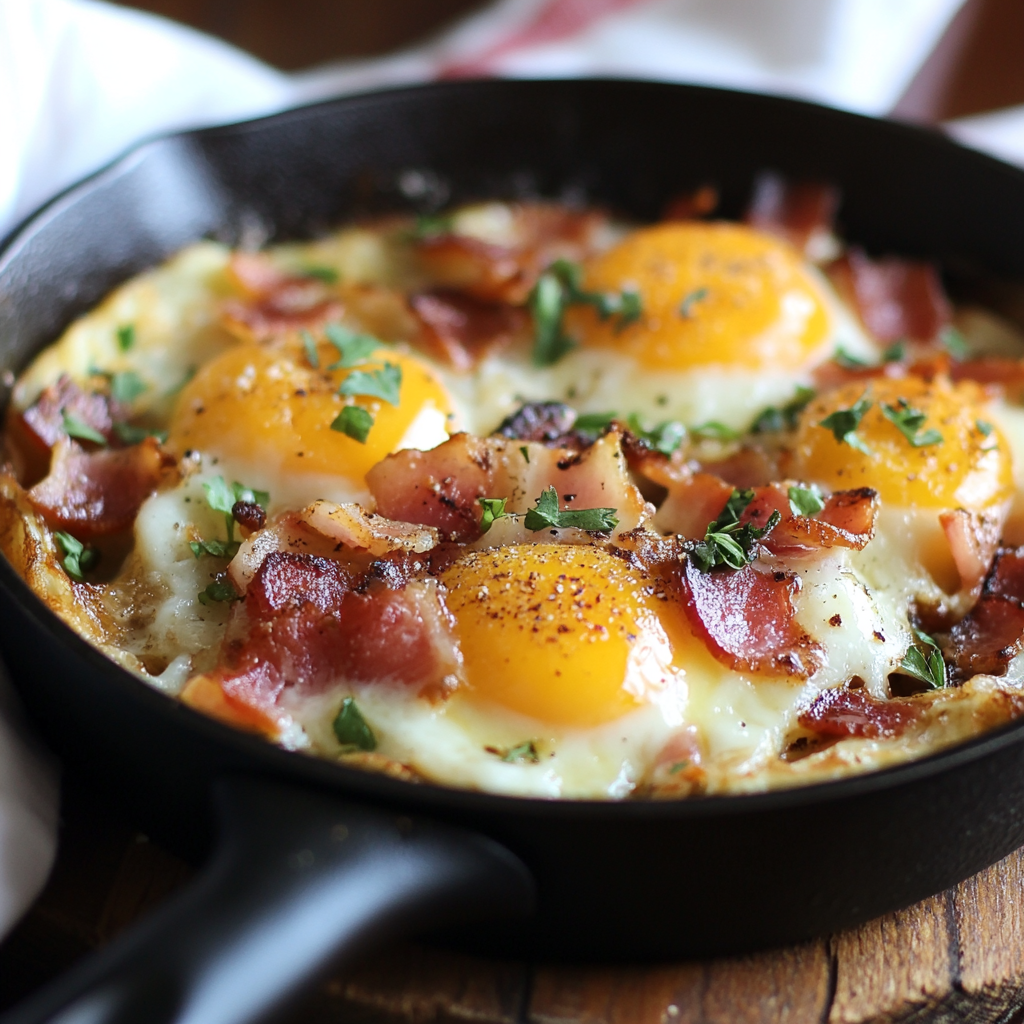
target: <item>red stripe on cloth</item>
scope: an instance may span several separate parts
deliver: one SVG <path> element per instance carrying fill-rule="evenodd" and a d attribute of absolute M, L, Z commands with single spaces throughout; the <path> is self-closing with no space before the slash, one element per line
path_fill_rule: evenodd
<path fill-rule="evenodd" d="M 436 74 L 439 79 L 473 77 L 493 73 L 495 63 L 512 52 L 572 37 L 596 22 L 612 14 L 646 2 L 648 0 L 550 0 L 539 9 L 528 23 L 493 43 L 477 55 L 455 60 L 441 66 Z"/>

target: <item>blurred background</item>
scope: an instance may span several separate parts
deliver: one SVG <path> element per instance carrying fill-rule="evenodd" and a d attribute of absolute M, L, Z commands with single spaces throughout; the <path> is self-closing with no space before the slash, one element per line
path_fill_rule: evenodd
<path fill-rule="evenodd" d="M 491 6 L 486 0 L 232 0 L 145 0 L 127 5 L 175 19 L 231 42 L 283 70 L 298 70 L 337 59 L 375 57 L 429 38 L 462 16 Z M 967 0 L 895 108 L 897 116 L 928 122 L 947 120 L 1024 103 L 1024 0 Z"/>

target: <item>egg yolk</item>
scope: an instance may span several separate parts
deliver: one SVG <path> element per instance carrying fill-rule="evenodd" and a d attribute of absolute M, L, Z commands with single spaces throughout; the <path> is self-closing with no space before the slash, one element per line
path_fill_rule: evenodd
<path fill-rule="evenodd" d="M 550 724 L 587 727 L 615 720 L 645 702 L 654 688 L 664 688 L 670 679 L 673 650 L 694 641 L 668 615 L 658 616 L 667 604 L 654 596 L 655 586 L 623 561 L 596 547 L 548 544 L 521 545 L 470 554 L 459 559 L 440 577 L 448 589 L 447 605 L 454 616 L 470 694 Z"/>
<path fill-rule="evenodd" d="M 804 365 L 830 334 L 831 324 L 823 288 L 805 267 L 797 251 L 784 242 L 741 225 L 726 223 L 669 223 L 634 231 L 619 244 L 587 262 L 582 287 L 588 292 L 607 294 L 632 289 L 639 294 L 642 312 L 634 322 L 625 324 L 614 314 L 603 319 L 591 305 L 572 305 L 566 315 L 567 332 L 586 346 L 612 348 L 651 369 L 684 369 L 714 365 L 760 369 L 792 369 Z"/>
<path fill-rule="evenodd" d="M 426 366 L 411 356 L 391 351 L 375 353 L 370 361 L 348 369 L 314 369 L 287 352 L 242 343 L 205 364 L 180 394 L 170 426 L 168 444 L 177 454 L 191 449 L 218 456 L 272 462 L 284 473 L 313 473 L 343 476 L 363 487 L 367 470 L 403 444 L 416 444 L 416 426 L 424 426 L 436 444 L 452 406 L 443 385 Z M 339 395 L 339 386 L 353 374 L 384 370 L 386 362 L 402 370 L 397 405 L 376 397 Z M 364 442 L 330 427 L 344 406 L 357 405 L 374 418 Z M 325 368 L 339 353 L 325 344 L 320 351 L 319 362 Z"/>
<path fill-rule="evenodd" d="M 984 420 L 983 396 L 977 386 L 966 382 L 954 385 L 942 377 L 930 382 L 914 377 L 851 383 L 832 390 L 810 403 L 802 414 L 795 443 L 793 475 L 837 489 L 873 487 L 884 502 L 903 507 L 946 509 L 960 507 L 978 511 L 1009 498 L 1014 490 L 1010 446 L 997 428 Z M 821 423 L 830 416 L 852 410 L 861 399 L 869 403 L 855 428 L 854 444 L 837 438 L 833 429 Z M 890 417 L 901 418 L 910 439 Z M 913 413 L 924 413 L 924 421 L 913 422 Z M 852 424 L 848 417 L 838 428 Z"/>

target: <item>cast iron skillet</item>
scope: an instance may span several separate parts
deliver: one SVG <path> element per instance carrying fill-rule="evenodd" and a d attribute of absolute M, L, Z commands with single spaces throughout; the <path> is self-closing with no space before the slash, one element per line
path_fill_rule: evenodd
<path fill-rule="evenodd" d="M 518 956 L 626 960 L 713 955 L 802 940 L 916 901 L 979 870 L 1024 842 L 1024 722 L 916 763 L 859 778 L 772 794 L 672 802 L 544 802 L 415 785 L 287 752 L 214 722 L 165 697 L 107 661 L 48 612 L 4 561 L 0 565 L 0 645 L 30 714 L 71 772 L 99 781 L 153 835 L 190 856 L 201 857 L 221 835 L 207 869 L 188 891 L 125 938 L 4 1019 L 8 1024 L 44 1021 L 234 1024 L 267 1015 L 335 958 L 409 929 L 460 925 L 453 941 Z M 655 218 L 668 196 L 711 180 L 720 187 L 726 216 L 741 213 L 755 174 L 765 168 L 841 184 L 843 233 L 869 249 L 940 258 L 946 267 L 1024 279 L 1024 174 L 926 132 L 785 100 L 708 89 L 621 81 L 450 83 L 345 99 L 240 125 L 151 141 L 48 205 L 9 241 L 0 260 L 0 369 L 17 371 L 70 320 L 123 280 L 204 234 L 229 240 L 264 230 L 271 240 L 310 236 L 361 212 L 432 207 L 480 196 L 570 196 L 608 204 L 637 218 Z"/>

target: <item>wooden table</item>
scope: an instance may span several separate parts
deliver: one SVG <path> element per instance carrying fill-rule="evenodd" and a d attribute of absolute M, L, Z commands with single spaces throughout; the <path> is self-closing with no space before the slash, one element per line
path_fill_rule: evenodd
<path fill-rule="evenodd" d="M 568 967 L 483 960 L 417 945 L 387 948 L 331 978 L 289 1019 L 291 1024 L 665 1024 L 858 1024 L 883 1021 L 966 1022 L 1024 1021 L 1024 851 L 1020 851 L 954 889 L 862 927 L 798 947 L 738 958 L 645 967 Z M 37 904 L 0 949 L 0 1010 L 6 1007 L 118 933 L 172 893 L 191 873 L 189 868 L 116 817 L 99 797 L 72 784 L 66 787 L 60 853 L 52 878 Z"/>

